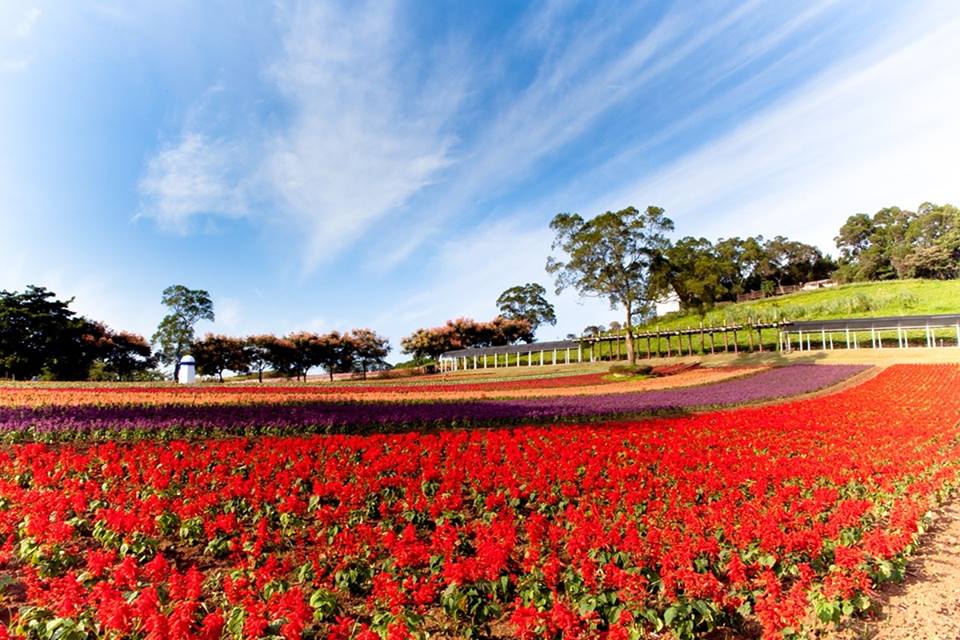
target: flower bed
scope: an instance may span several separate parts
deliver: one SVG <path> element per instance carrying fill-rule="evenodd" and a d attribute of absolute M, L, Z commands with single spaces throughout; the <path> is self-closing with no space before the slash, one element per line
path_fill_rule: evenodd
<path fill-rule="evenodd" d="M 0 449 L 0 560 L 7 603 L 18 608 L 4 633 L 42 638 L 113 637 L 183 638 L 259 637 L 359 639 L 424 637 L 604 638 L 618 640 L 667 631 L 686 639 L 722 626 L 738 633 L 756 623 L 769 639 L 802 632 L 801 623 L 811 610 L 827 621 L 866 606 L 870 585 L 900 573 L 923 514 L 960 471 L 960 369 L 954 366 L 900 366 L 840 393 L 776 405 L 650 421 L 419 434 L 239 438 L 199 441 L 13 445 Z"/>
<path fill-rule="evenodd" d="M 547 378 L 490 383 L 443 385 L 387 386 L 319 386 L 195 387 L 179 386 L 175 387 L 63 388 L 26 387 L 0 389 L 0 406 L 16 407 L 69 406 L 131 406 L 193 405 L 290 404 L 317 402 L 392 402 L 483 399 L 494 397 L 547 397 L 629 392 L 705 384 L 760 371 L 764 367 L 716 367 L 711 368 L 679 370 L 667 377 L 620 381 L 608 380 L 601 374 L 561 378 Z"/>
<path fill-rule="evenodd" d="M 353 432 L 410 427 L 441 427 L 525 421 L 636 415 L 743 403 L 787 397 L 831 386 L 867 368 L 853 365 L 795 365 L 705 385 L 643 392 L 526 399 L 391 403 L 350 403 L 320 402 L 187 405 L 43 406 L 34 408 L 0 407 L 0 438 L 149 437 L 157 434 L 195 436 L 228 433 Z"/>

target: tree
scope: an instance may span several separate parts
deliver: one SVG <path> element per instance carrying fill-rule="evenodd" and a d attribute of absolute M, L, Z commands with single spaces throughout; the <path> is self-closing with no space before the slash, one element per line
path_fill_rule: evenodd
<path fill-rule="evenodd" d="M 244 350 L 246 354 L 246 358 L 250 369 L 257 372 L 259 382 L 263 383 L 263 373 L 271 364 L 271 360 L 272 352 L 279 338 L 272 335 L 255 335 L 249 336 L 244 340 Z"/>
<path fill-rule="evenodd" d="M 554 217 L 549 225 L 556 235 L 552 248 L 561 250 L 567 254 L 564 261 L 549 257 L 546 266 L 548 273 L 555 274 L 557 295 L 567 287 L 574 287 L 581 296 L 594 296 L 608 299 L 612 308 L 621 307 L 625 313 L 626 344 L 628 362 L 636 362 L 633 333 L 633 317 L 636 306 L 654 303 L 657 293 L 654 275 L 664 261 L 663 255 L 669 244 L 665 234 L 673 229 L 673 222 L 665 216 L 662 208 L 650 206 L 642 213 L 632 206 L 617 212 L 606 212 L 586 221 L 579 214 L 561 213 Z"/>
<path fill-rule="evenodd" d="M 266 360 L 271 369 L 276 372 L 287 377 L 294 375 L 299 376 L 299 372 L 296 367 L 298 359 L 297 350 L 293 343 L 287 338 L 281 338 L 273 336 L 264 336 L 260 344 L 266 349 Z"/>
<path fill-rule="evenodd" d="M 459 338 L 449 326 L 418 329 L 410 335 L 405 337 L 401 340 L 401 348 L 404 353 L 412 355 L 416 363 L 422 364 L 428 360 L 435 360 L 445 352 L 461 348 Z"/>
<path fill-rule="evenodd" d="M 583 329 L 582 335 L 596 337 L 605 332 L 607 328 L 603 325 L 589 325 Z"/>
<path fill-rule="evenodd" d="M 162 296 L 162 304 L 168 307 L 170 311 L 161 321 L 157 331 L 152 338 L 152 342 L 159 345 L 158 355 L 161 362 L 174 366 L 174 380 L 178 380 L 179 364 L 180 360 L 194 342 L 194 326 L 201 320 L 213 321 L 215 319 L 212 301 L 207 291 L 190 289 L 182 285 L 173 285 L 164 290 Z"/>
<path fill-rule="evenodd" d="M 365 379 L 368 370 L 374 367 L 381 367 L 385 365 L 385 359 L 391 349 L 388 339 L 369 329 L 353 329 L 349 334 L 349 339 L 352 343 L 354 357 Z"/>
<path fill-rule="evenodd" d="M 509 318 L 498 316 L 488 323 L 480 323 L 480 329 L 479 333 L 485 337 L 486 342 L 482 344 L 472 344 L 468 346 L 503 346 L 521 342 L 530 343 L 534 341 L 534 330 L 530 321 L 525 318 Z"/>
<path fill-rule="evenodd" d="M 336 331 L 332 331 L 319 337 L 315 354 L 315 362 L 327 371 L 331 382 L 335 373 L 349 371 L 353 369 L 355 353 L 355 345 L 348 334 L 341 334 Z"/>
<path fill-rule="evenodd" d="M 156 360 L 152 355 L 150 345 L 144 337 L 140 335 L 123 331 L 116 333 L 108 330 L 109 342 L 102 358 L 104 362 L 106 370 L 116 375 L 119 380 L 130 379 L 136 374 L 148 371 L 155 366 Z"/>
<path fill-rule="evenodd" d="M 664 254 L 666 258 L 656 276 L 659 290 L 665 291 L 672 290 L 678 298 L 683 309 L 695 311 L 702 316 L 719 301 L 725 299 L 729 294 L 729 290 L 723 282 L 735 279 L 732 272 L 735 267 L 730 263 L 721 259 L 714 247 L 706 238 L 685 237 L 668 247 Z"/>
<path fill-rule="evenodd" d="M 901 277 L 914 278 L 952 279 L 960 276 L 960 209 L 951 205 L 937 205 L 925 203 L 919 207 L 915 217 L 911 220 L 901 242 L 902 248 L 898 247 L 893 258 Z"/>
<path fill-rule="evenodd" d="M 502 293 L 496 301 L 501 316 L 512 320 L 521 319 L 527 320 L 535 333 L 541 324 L 555 325 L 557 321 L 554 308 L 545 298 L 546 292 L 545 288 L 537 283 L 528 283 L 524 285 L 511 287 Z"/>
<path fill-rule="evenodd" d="M 287 335 L 285 340 L 292 348 L 290 365 L 298 380 L 302 378 L 305 382 L 308 371 L 320 362 L 321 336 L 315 333 L 302 331 Z"/>
<path fill-rule="evenodd" d="M 241 339 L 207 333 L 202 340 L 194 342 L 191 349 L 193 355 L 196 360 L 198 372 L 204 375 L 216 375 L 221 383 L 223 381 L 223 370 L 230 370 L 240 374 L 247 371 L 249 367 L 249 360 L 245 351 L 245 341 Z"/>
<path fill-rule="evenodd" d="M 69 307 L 72 300 L 60 301 L 53 292 L 41 287 L 31 285 L 23 292 L 0 291 L 0 375 L 21 379 L 28 379 L 44 374 L 57 379 L 86 379 L 91 364 L 96 357 L 102 338 L 102 327 L 76 315 Z"/>

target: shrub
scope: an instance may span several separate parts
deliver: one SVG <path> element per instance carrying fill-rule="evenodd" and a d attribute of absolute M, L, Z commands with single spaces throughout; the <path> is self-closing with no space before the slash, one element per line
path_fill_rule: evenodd
<path fill-rule="evenodd" d="M 610 374 L 620 376 L 647 375 L 651 375 L 653 368 L 652 366 L 644 364 L 632 365 L 620 363 L 622 364 L 613 364 L 609 369 Z"/>

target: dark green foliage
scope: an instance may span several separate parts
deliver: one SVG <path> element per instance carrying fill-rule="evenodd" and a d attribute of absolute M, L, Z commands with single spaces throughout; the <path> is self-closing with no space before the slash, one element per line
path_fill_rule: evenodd
<path fill-rule="evenodd" d="M 635 362 L 635 355 L 632 331 L 634 314 L 640 307 L 652 304 L 658 295 L 656 274 L 661 270 L 669 244 L 665 234 L 673 229 L 673 224 L 660 207 L 650 206 L 643 213 L 632 206 L 617 212 L 607 212 L 585 221 L 579 214 L 561 213 L 554 217 L 550 225 L 556 235 L 552 247 L 563 251 L 566 255 L 564 260 L 548 257 L 546 271 L 555 276 L 557 294 L 570 286 L 582 295 L 606 298 L 613 308 L 624 309 L 628 361 Z"/>
<path fill-rule="evenodd" d="M 0 291 L 0 376 L 24 379 L 42 376 L 54 379 L 72 380 L 85 379 L 94 360 L 101 355 L 101 348 L 106 338 L 104 327 L 78 316 L 68 308 L 73 299 L 65 301 L 58 300 L 54 293 L 45 288 L 31 285 L 23 292 Z"/>
<path fill-rule="evenodd" d="M 503 292 L 498 298 L 496 302 L 502 317 L 510 319 L 522 319 L 529 322 L 534 333 L 541 324 L 555 325 L 557 321 L 554 307 L 546 299 L 546 289 L 538 283 L 528 283 L 521 286 L 515 286 Z"/>
<path fill-rule="evenodd" d="M 193 290 L 181 285 L 173 285 L 163 290 L 162 303 L 171 310 L 161 321 L 157 331 L 152 338 L 153 343 L 159 345 L 158 357 L 161 362 L 174 366 L 174 380 L 177 376 L 180 358 L 187 353 L 194 341 L 194 326 L 201 320 L 213 321 L 215 319 L 212 301 L 208 292 L 201 290 Z"/>
<path fill-rule="evenodd" d="M 892 207 L 882 209 L 872 216 L 861 213 L 849 217 L 834 240 L 841 253 L 840 267 L 837 273 L 837 278 L 844 282 L 915 278 L 952 279 L 960 277 L 960 209 L 950 204 L 942 205 L 924 203 L 914 212 Z"/>

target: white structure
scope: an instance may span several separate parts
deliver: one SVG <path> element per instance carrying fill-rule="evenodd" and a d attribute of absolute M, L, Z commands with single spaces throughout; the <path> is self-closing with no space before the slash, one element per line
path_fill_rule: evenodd
<path fill-rule="evenodd" d="M 680 301 L 676 293 L 671 292 L 670 294 L 656 301 L 655 306 L 655 315 L 658 317 L 671 313 L 680 311 Z"/>
<path fill-rule="evenodd" d="M 196 381 L 196 362 L 193 356 L 185 355 L 180 360 L 180 366 L 178 376 L 178 382 L 182 384 L 194 384 Z"/>

